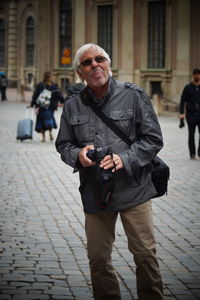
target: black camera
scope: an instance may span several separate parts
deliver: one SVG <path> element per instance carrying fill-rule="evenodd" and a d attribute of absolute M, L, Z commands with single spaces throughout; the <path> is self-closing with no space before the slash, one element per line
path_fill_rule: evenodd
<path fill-rule="evenodd" d="M 180 119 L 179 128 L 183 128 L 185 126 L 184 119 Z"/>
<path fill-rule="evenodd" d="M 105 169 L 100 167 L 100 163 L 103 158 L 107 155 L 111 155 L 112 158 L 112 151 L 110 147 L 97 147 L 99 148 L 90 149 L 86 154 L 89 159 L 96 162 L 97 164 L 97 180 L 102 181 L 106 181 L 110 180 L 113 176 L 112 169 L 105 170 Z"/>

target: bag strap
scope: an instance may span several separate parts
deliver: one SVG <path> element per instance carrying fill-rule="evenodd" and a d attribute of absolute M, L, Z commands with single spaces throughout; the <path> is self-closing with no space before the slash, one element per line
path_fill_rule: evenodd
<path fill-rule="evenodd" d="M 92 109 L 101 120 L 117 135 L 125 142 L 130 146 L 131 146 L 133 142 L 129 139 L 129 138 L 119 127 L 114 124 L 110 118 L 105 115 L 93 101 L 89 98 L 88 100 L 89 104 Z"/>

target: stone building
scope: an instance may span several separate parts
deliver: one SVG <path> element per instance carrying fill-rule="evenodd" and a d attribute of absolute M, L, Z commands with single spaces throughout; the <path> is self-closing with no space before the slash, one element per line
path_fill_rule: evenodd
<path fill-rule="evenodd" d="M 35 83 L 41 80 L 44 71 L 51 70 L 55 80 L 64 91 L 71 84 L 77 79 L 72 66 L 74 54 L 81 45 L 88 42 L 96 42 L 106 49 L 112 60 L 112 66 L 113 76 L 120 80 L 134 82 L 144 87 L 147 93 L 151 96 L 155 94 L 162 95 L 167 107 L 176 106 L 172 103 L 178 103 L 183 86 L 191 80 L 191 72 L 193 68 L 200 67 L 200 37 L 197 20 L 200 9 L 200 0 L 194 0 L 0 0 L 0 71 L 6 73 L 9 80 L 9 85 L 15 87 L 20 91 L 22 87 L 33 89 Z"/>

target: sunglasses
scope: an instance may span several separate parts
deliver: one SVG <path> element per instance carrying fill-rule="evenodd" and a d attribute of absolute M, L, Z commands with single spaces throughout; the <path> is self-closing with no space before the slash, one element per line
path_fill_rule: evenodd
<path fill-rule="evenodd" d="M 98 63 L 102 63 L 106 61 L 108 59 L 102 56 L 97 56 L 93 59 L 87 59 L 80 63 L 80 65 L 85 66 L 83 67 L 90 66 L 92 64 L 93 60 Z"/>

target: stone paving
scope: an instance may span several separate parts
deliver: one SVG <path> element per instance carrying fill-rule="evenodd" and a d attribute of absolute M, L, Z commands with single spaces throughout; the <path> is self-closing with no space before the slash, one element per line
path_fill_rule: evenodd
<path fill-rule="evenodd" d="M 39 135 L 35 133 L 32 141 L 28 140 L 22 143 L 16 140 L 16 131 L 17 121 L 25 117 L 25 104 L 10 101 L 0 102 L 0 234 L 1 238 L 0 251 L 0 299 L 6 300 L 11 299 L 25 300 L 60 299 L 70 300 L 75 299 L 86 300 L 93 299 L 87 258 L 85 249 L 86 241 L 84 230 L 84 217 L 78 187 L 78 175 L 72 173 L 72 169 L 63 163 L 55 149 L 54 142 L 41 143 Z M 179 129 L 177 116 L 163 116 L 159 118 L 163 133 L 165 146 L 160 155 L 171 166 L 171 178 L 169 185 L 168 195 L 158 199 L 153 199 L 153 204 L 159 261 L 164 283 L 165 300 L 179 299 L 184 300 L 191 300 L 200 299 L 200 161 L 189 160 L 187 145 L 187 128 Z M 113 261 L 120 283 L 122 300 L 136 299 L 135 266 L 132 257 L 127 248 L 127 241 L 120 221 L 118 219 L 115 246 L 113 252 Z M 56 117 L 59 123 L 61 108 L 56 113 Z"/>

